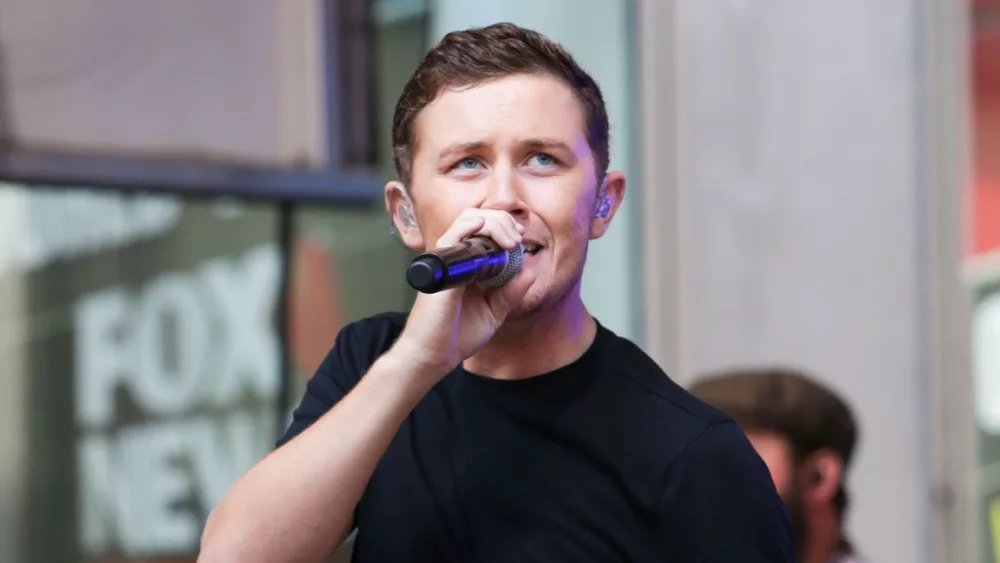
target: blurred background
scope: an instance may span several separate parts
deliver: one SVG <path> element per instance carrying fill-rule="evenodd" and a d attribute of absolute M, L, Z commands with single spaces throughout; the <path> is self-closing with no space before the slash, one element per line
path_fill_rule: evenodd
<path fill-rule="evenodd" d="M 871 562 L 1000 562 L 1000 0 L 774 0 L 235 0 L 148 2 L 109 0 L 0 0 L 0 563 L 194 562 L 203 520 L 231 482 L 271 448 L 308 379 L 344 323 L 387 309 L 406 310 L 414 296 L 401 275 L 411 254 L 390 235 L 380 187 L 391 175 L 389 132 L 395 99 L 425 50 L 449 30 L 507 20 L 539 30 L 564 44 L 603 87 L 612 122 L 612 164 L 630 178 L 625 203 L 608 235 L 593 245 L 584 278 L 584 300 L 604 325 L 638 342 L 682 385 L 706 371 L 749 363 L 776 362 L 802 366 L 843 395 L 857 412 L 862 435 L 851 475 L 850 535 Z"/>

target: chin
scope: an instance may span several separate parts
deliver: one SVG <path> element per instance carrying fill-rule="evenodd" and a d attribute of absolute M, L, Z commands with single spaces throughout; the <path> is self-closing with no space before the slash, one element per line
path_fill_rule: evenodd
<path fill-rule="evenodd" d="M 542 311 L 543 307 L 543 299 L 539 296 L 534 294 L 532 287 L 524 298 L 519 306 L 512 310 L 508 315 L 506 321 L 509 322 L 517 322 L 532 317 Z"/>
<path fill-rule="evenodd" d="M 527 291 L 520 305 L 508 314 L 507 321 L 517 322 L 555 310 L 565 301 L 574 285 L 572 282 L 560 285 L 553 284 L 541 285 L 536 281 Z"/>

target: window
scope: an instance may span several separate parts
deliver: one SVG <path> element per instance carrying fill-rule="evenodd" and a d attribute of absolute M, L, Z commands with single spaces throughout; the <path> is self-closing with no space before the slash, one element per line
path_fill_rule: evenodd
<path fill-rule="evenodd" d="M 233 479 L 266 452 L 275 435 L 282 354 L 277 319 L 284 253 L 277 243 L 278 213 L 273 207 L 83 190 L 30 189 L 8 184 L 1 189 L 0 324 L 4 329 L 0 353 L 4 383 L 19 392 L 4 395 L 4 412 L 13 407 L 19 420 L 4 420 L 15 455 L 2 457 L 7 475 L 5 498 L 19 498 L 23 516 L 8 521 L 21 530 L 5 530 L 8 540 L 25 542 L 9 561 L 63 562 L 95 560 L 106 555 L 191 554 L 197 545 L 204 517 Z"/>
<path fill-rule="evenodd" d="M 0 182 L 0 499 L 0 561 L 19 563 L 128 563 L 193 563 L 205 517 L 234 480 L 272 448 L 305 384 L 344 324 L 379 311 L 408 309 L 414 295 L 402 276 L 410 252 L 389 233 L 389 223 L 377 192 L 359 206 L 188 196 L 191 190 L 153 194 L 109 190 L 102 186 L 72 188 Z M 426 48 L 426 10 L 421 2 L 376 2 L 373 122 L 377 164 L 383 176 L 390 174 L 389 129 L 396 97 Z M 334 559 L 349 557 L 349 544 Z M 323 191 L 317 183 L 309 189 L 314 196 Z"/>
<path fill-rule="evenodd" d="M 287 344 L 293 402 L 344 323 L 386 309 L 406 310 L 413 295 L 401 275 L 409 252 L 389 235 L 384 211 L 314 206 L 296 209 L 289 249 L 281 246 L 278 208 L 272 204 L 203 200 L 86 190 L 31 189 L 6 183 L 0 190 L 0 309 L 0 368 L 4 391 L 0 397 L 6 448 L 2 459 L 4 499 L 17 499 L 21 516 L 5 519 L 4 549 L 22 549 L 3 560 L 48 562 L 100 561 L 104 557 L 195 554 L 205 517 L 231 483 L 271 448 L 288 412 L 282 395 L 283 351 Z"/>

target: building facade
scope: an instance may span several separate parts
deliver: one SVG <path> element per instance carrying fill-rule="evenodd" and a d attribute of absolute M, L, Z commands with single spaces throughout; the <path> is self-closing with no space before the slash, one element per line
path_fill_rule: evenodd
<path fill-rule="evenodd" d="M 122 167 L 73 167 L 58 159 L 0 158 L 0 497 L 0 561 L 193 561 L 202 521 L 225 488 L 271 446 L 294 401 L 342 324 L 383 309 L 405 309 L 413 299 L 400 274 L 410 254 L 390 235 L 377 186 L 390 176 L 387 136 L 395 97 L 424 50 L 449 30 L 507 20 L 538 29 L 565 44 L 602 85 L 612 121 L 612 165 L 629 177 L 625 203 L 608 235 L 593 245 L 584 279 L 584 300 L 603 324 L 641 344 L 681 384 L 707 370 L 747 363 L 781 363 L 802 366 L 840 390 L 857 409 L 863 431 L 851 475 L 850 535 L 871 561 L 1000 561 L 1000 512 L 991 416 L 1000 393 L 1000 319 L 994 168 L 995 48 L 992 6 L 898 0 L 834 3 L 649 0 L 379 0 L 357 13 L 358 3 L 315 0 L 275 15 L 269 2 L 241 2 L 243 33 L 273 41 L 275 61 L 231 78 L 253 84 L 282 79 L 285 86 L 214 121 L 158 124 L 181 149 L 202 135 L 214 144 L 196 150 L 308 170 L 225 183 L 203 169 L 145 184 Z M 51 130 L 34 102 L 40 88 L 52 101 L 102 93 L 81 85 L 56 54 L 49 73 L 11 63 L 0 81 L 13 94 L 0 103 L 0 125 L 30 140 L 71 143 L 97 129 Z M 125 126 L 108 131 L 102 149 L 117 154 L 132 145 Z M 96 82 L 135 63 L 108 57 L 122 66 L 91 75 Z M 232 125 L 245 115 L 268 115 L 257 124 Z M 248 131 L 277 142 L 247 144 Z M 227 12 L 200 15 L 235 25 Z M 159 19 L 135 12 L 136 25 Z M 326 169 L 329 184 L 308 175 Z M 16 32 L 0 24 L 0 39 Z M 332 18 L 334 6 L 351 17 Z"/>

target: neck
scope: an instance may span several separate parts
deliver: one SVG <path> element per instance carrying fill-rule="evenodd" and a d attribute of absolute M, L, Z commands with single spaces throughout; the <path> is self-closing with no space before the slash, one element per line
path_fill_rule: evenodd
<path fill-rule="evenodd" d="M 496 379 L 522 379 L 549 372 L 569 364 L 581 357 L 593 341 L 597 331 L 597 323 L 586 309 L 579 296 L 579 285 L 556 307 L 529 315 L 523 318 L 505 322 L 487 344 L 474 355 L 463 362 L 463 366 L 471 372 Z"/>
<path fill-rule="evenodd" d="M 834 509 L 822 509 L 811 515 L 808 525 L 808 539 L 803 554 L 802 563 L 827 563 L 832 555 L 838 551 L 842 535 L 841 527 Z"/>

